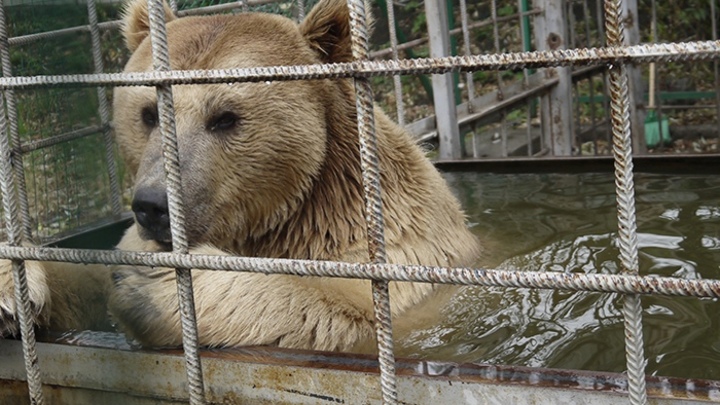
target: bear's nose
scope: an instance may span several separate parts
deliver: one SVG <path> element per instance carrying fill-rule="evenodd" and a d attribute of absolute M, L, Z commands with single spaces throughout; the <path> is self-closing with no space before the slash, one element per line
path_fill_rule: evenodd
<path fill-rule="evenodd" d="M 135 215 L 136 221 L 144 228 L 151 233 L 154 239 L 159 242 L 169 242 L 169 231 L 170 225 L 167 195 L 164 189 L 145 187 L 136 190 L 131 207 Z"/>

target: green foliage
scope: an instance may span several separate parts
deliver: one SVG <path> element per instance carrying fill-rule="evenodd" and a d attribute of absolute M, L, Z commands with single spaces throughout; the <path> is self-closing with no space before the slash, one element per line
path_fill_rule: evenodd
<path fill-rule="evenodd" d="M 674 0 L 670 2 L 656 1 L 657 27 L 658 37 L 655 42 L 668 42 L 706 40 L 712 39 L 712 26 L 710 20 L 710 6 L 708 0 Z M 639 12 L 640 26 L 643 32 L 643 38 L 646 42 L 651 40 L 651 4 L 649 0 L 639 2 Z"/>
<path fill-rule="evenodd" d="M 24 156 L 25 173 L 31 211 L 35 226 L 36 235 L 42 239 L 103 217 L 109 212 L 109 189 L 103 136 L 99 133 L 93 135 L 36 150 Z M 62 134 L 100 124 L 98 109 L 98 93 L 96 88 L 43 88 L 42 89 L 15 91 L 18 117 L 18 132 L 24 145 Z M 94 72 L 89 31 L 82 31 L 43 39 L 9 48 L 14 75 L 26 76 L 43 75 L 85 74 Z M 10 35 L 14 37 L 89 24 L 86 4 L 63 4 L 65 5 L 17 6 L 6 8 Z M 127 56 L 120 35 L 114 30 L 101 33 L 102 50 L 106 71 L 119 71 Z M 118 7 L 100 3 L 97 7 L 100 21 L 117 20 Z"/>
<path fill-rule="evenodd" d="M 513 14 L 514 12 L 515 14 L 515 8 L 514 6 L 510 4 L 505 4 L 507 5 L 502 6 L 497 9 L 497 15 L 500 17 L 508 16 Z"/>

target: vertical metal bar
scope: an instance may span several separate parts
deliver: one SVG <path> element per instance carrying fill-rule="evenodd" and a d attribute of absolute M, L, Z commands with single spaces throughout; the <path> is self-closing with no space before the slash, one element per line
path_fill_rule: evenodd
<path fill-rule="evenodd" d="M 645 114 L 643 106 L 643 86 L 642 73 L 639 67 L 632 65 L 625 65 L 628 74 L 629 84 L 629 111 L 633 136 L 633 149 L 636 154 L 643 154 L 647 152 L 646 141 L 644 135 L 644 126 Z M 624 0 L 619 3 L 621 14 L 621 18 L 625 25 L 623 40 L 618 46 L 638 45 L 640 41 L 639 22 L 637 18 L 638 14 L 637 0 Z"/>
<path fill-rule="evenodd" d="M 590 117 L 591 121 L 590 128 L 593 146 L 593 155 L 598 155 L 599 153 L 598 147 L 597 128 L 596 106 L 594 85 L 595 81 L 595 76 L 591 76 L 588 78 L 589 94 L 590 99 L 588 104 L 590 112 Z M 583 0 L 582 5 L 585 30 L 585 47 L 589 48 L 593 46 L 591 24 L 590 26 L 591 17 L 588 4 L 588 0 Z"/>
<path fill-rule="evenodd" d="M 526 128 L 527 150 L 527 156 L 533 156 L 533 148 L 532 125 L 532 116 L 533 110 L 532 108 L 533 104 L 533 100 L 529 99 L 528 98 L 526 111 L 527 121 Z"/>
<path fill-rule="evenodd" d="M 572 115 L 573 115 L 574 128 L 579 132 L 581 128 L 581 120 L 580 97 L 579 86 L 578 82 L 572 82 L 571 88 L 572 100 L 571 98 L 572 106 L 574 111 Z M 581 155 L 581 145 L 578 144 L 577 153 Z M 578 139 L 578 143 L 582 140 Z"/>
<path fill-rule="evenodd" d="M 178 147 L 175 124 L 172 90 L 171 86 L 157 86 L 158 108 L 162 138 L 164 168 L 167 181 L 168 204 L 172 239 L 173 253 L 188 253 L 188 243 L 185 231 L 185 223 L 184 208 L 180 193 L 181 184 Z M 183 343 L 189 387 L 190 404 L 205 404 L 202 371 L 198 350 L 198 334 L 190 269 L 178 269 L 176 271 L 179 307 L 182 327 Z M 170 66 L 164 7 L 160 0 L 148 0 L 153 66 L 154 71 L 170 71 Z"/>
<path fill-rule="evenodd" d="M 500 113 L 501 117 L 501 127 L 500 131 L 501 137 L 501 150 L 502 148 L 501 157 L 508 157 L 509 153 L 508 154 L 507 123 L 507 112 L 504 110 Z"/>
<path fill-rule="evenodd" d="M 610 66 L 611 116 L 613 132 L 613 148 L 615 163 L 616 186 L 618 213 L 618 230 L 620 257 L 623 272 L 636 275 L 639 273 L 637 231 L 635 208 L 632 151 L 633 145 L 630 126 L 630 104 L 628 74 L 625 64 Z M 639 295 L 635 294 L 625 295 L 623 308 L 630 403 L 637 405 L 647 404 L 647 397 L 644 371 L 645 359 L 643 347 L 642 318 L 642 309 Z M 605 0 L 607 42 L 609 46 L 619 47 L 623 45 L 624 29 L 623 25 L 622 0 Z"/>
<path fill-rule="evenodd" d="M 380 177 L 380 172 L 376 139 L 372 89 L 367 78 L 355 78 L 356 102 L 363 188 L 365 201 L 365 213 L 370 261 L 377 263 L 387 263 L 385 246 Z M 394 348 L 392 332 L 389 283 L 383 280 L 372 280 L 372 293 L 374 308 L 376 336 L 378 346 L 382 397 L 385 404 L 398 404 Z M 357 60 L 367 60 L 369 53 L 369 35 L 367 27 L 367 19 L 364 0 L 349 0 L 350 21 L 353 57 Z"/>
<path fill-rule="evenodd" d="M 604 1 L 596 1 L 596 19 L 597 17 L 596 23 L 599 35 L 601 40 L 606 37 L 605 32 L 605 25 L 604 21 L 605 19 L 604 6 L 603 8 Z M 602 43 L 598 45 L 602 47 Z"/>
<path fill-rule="evenodd" d="M 399 60 L 398 48 L 398 42 L 396 30 L 396 25 L 394 11 L 394 0 L 388 0 L 386 4 L 388 21 L 389 34 L 391 43 L 392 55 L 394 60 Z M 405 118 L 401 77 L 400 75 L 394 75 L 393 77 L 394 89 L 396 101 L 396 105 L 397 121 L 400 126 L 405 126 Z"/>
<path fill-rule="evenodd" d="M 480 155 L 480 144 L 479 137 L 477 131 L 477 121 L 472 121 L 472 157 L 477 159 Z"/>
<path fill-rule="evenodd" d="M 591 17 L 589 13 L 588 0 L 582 0 L 583 17 L 585 28 L 585 42 L 584 46 L 588 48 L 592 47 L 591 33 L 591 29 L 590 25 Z"/>
<path fill-rule="evenodd" d="M 530 22 L 530 18 L 528 15 L 520 16 L 521 20 L 522 37 L 523 45 L 523 51 L 531 51 L 531 41 Z M 528 0 L 518 0 L 521 13 L 525 13 L 529 11 L 529 5 Z"/>
<path fill-rule="evenodd" d="M 104 87 L 97 87 L 98 105 L 98 110 L 103 130 L 103 138 L 105 146 L 105 155 L 108 171 L 111 199 L 111 206 L 114 214 L 120 214 L 122 210 L 120 186 L 118 180 L 117 167 L 115 159 L 114 144 L 110 127 L 110 110 L 106 92 Z M 104 66 L 101 49 L 100 35 L 98 25 L 98 21 L 95 0 L 87 0 L 88 15 L 92 46 L 92 53 L 95 73 L 104 73 Z"/>
<path fill-rule="evenodd" d="M 597 121 L 595 108 L 596 108 L 595 96 L 594 83 L 594 76 L 591 76 L 588 80 L 590 88 L 589 91 L 590 100 L 589 104 L 590 108 L 591 126 L 592 135 L 593 141 L 594 155 L 599 155 L 598 146 L 598 142 L 596 127 L 597 129 Z"/>
<path fill-rule="evenodd" d="M 604 1 L 597 0 L 596 3 L 596 23 L 600 40 L 599 46 L 604 46 L 603 39 L 606 39 L 605 26 L 605 22 Z M 602 81 L 603 85 L 602 96 L 603 112 L 604 116 L 608 115 L 610 110 L 609 101 L 609 96 L 608 91 L 610 87 L 609 84 L 609 79 L 607 70 L 603 70 L 602 75 Z M 612 123 L 608 121 L 608 125 L 604 125 L 606 129 L 605 134 L 605 140 L 609 146 L 612 142 Z"/>
<path fill-rule="evenodd" d="M 522 39 L 522 51 L 531 51 L 529 27 L 529 18 L 523 15 L 524 12 L 528 11 L 528 0 L 518 0 L 520 36 Z M 528 99 L 526 102 L 526 131 L 527 153 L 528 156 L 532 156 L 533 152 L 532 125 L 533 99 Z M 523 69 L 523 85 L 526 90 L 529 86 L 529 73 L 528 69 Z"/>
<path fill-rule="evenodd" d="M 32 239 L 32 227 L 28 202 L 26 185 L 22 155 L 20 148 L 21 143 L 19 135 L 17 106 L 14 91 L 10 90 L 5 90 L 4 95 L 6 101 L 7 119 L 9 121 L 10 143 L 13 153 L 11 153 L 12 166 L 15 173 L 15 179 L 20 213 L 22 224 L 22 237 L 26 240 Z M 0 1 L 0 41 L 2 44 L 0 47 L 0 55 L 3 77 L 12 77 L 12 68 L 9 50 L 7 28 L 7 24 L 4 11 L 4 7 L 1 0 Z"/>
<path fill-rule="evenodd" d="M 296 6 L 297 10 L 297 14 L 298 22 L 300 22 L 304 20 L 305 16 L 305 4 L 304 0 L 297 0 Z"/>
<path fill-rule="evenodd" d="M 574 6 L 575 0 L 567 0 L 567 10 L 566 12 L 568 16 L 569 26 L 567 30 L 567 34 L 569 38 L 569 48 L 578 48 L 576 35 L 575 28 L 576 24 L 576 20 L 574 12 Z"/>
<path fill-rule="evenodd" d="M 717 59 L 713 59 L 713 64 L 716 98 L 716 115 L 718 126 L 718 131 L 720 135 L 720 64 Z M 717 20 L 716 22 L 717 15 L 716 4 L 716 0 L 709 0 L 711 9 L 712 31 L 712 40 L 718 40 L 717 25 Z"/>
<path fill-rule="evenodd" d="M 500 54 L 499 32 L 497 16 L 497 0 L 491 0 L 491 17 L 493 28 L 493 38 L 495 53 Z M 508 157 L 507 142 L 507 115 L 504 110 L 501 114 L 501 127 L 500 131 L 501 137 L 501 157 Z M 496 71 L 497 93 L 497 97 L 499 101 L 504 99 L 502 78 L 500 69 Z"/>
<path fill-rule="evenodd" d="M 453 0 L 445 0 L 446 11 L 447 21 L 447 29 L 448 37 L 450 44 L 450 55 L 454 56 L 458 54 L 457 49 L 457 40 L 454 35 L 450 35 L 450 30 L 453 30 L 455 27 L 455 17 Z M 459 88 L 459 72 L 452 72 L 453 82 L 453 93 L 455 97 L 455 104 L 458 105 L 462 103 L 462 100 Z"/>
<path fill-rule="evenodd" d="M 495 53 L 500 54 L 499 31 L 497 17 L 497 0 L 491 0 L 491 17 L 493 28 L 493 41 L 494 45 Z M 498 89 L 498 99 L 503 101 L 504 97 L 502 90 L 502 82 L 501 71 L 497 69 L 496 74 L 496 78 Z"/>
<path fill-rule="evenodd" d="M 569 39 L 569 48 L 579 48 L 576 32 L 575 0 L 568 0 L 566 10 L 568 22 L 567 31 L 567 35 Z M 574 111 L 572 115 L 575 130 L 580 131 L 581 127 L 580 116 L 580 95 L 578 82 L 572 80 L 571 85 L 571 105 Z M 581 145 L 577 145 L 577 153 L 582 155 L 582 150 Z"/>
<path fill-rule="evenodd" d="M 548 94 L 542 97 L 541 107 L 543 134 L 550 139 L 545 139 L 545 146 L 549 148 L 554 156 L 568 156 L 572 154 L 574 137 L 574 128 L 570 103 L 572 99 L 572 76 L 570 67 L 557 67 L 553 68 L 544 68 L 544 74 L 548 77 L 558 77 L 558 84 L 551 89 Z M 552 0 L 535 0 L 535 4 L 545 12 L 535 17 L 535 31 L 536 49 L 541 50 L 557 50 L 566 48 L 565 34 L 566 32 L 563 2 Z"/>
<path fill-rule="evenodd" d="M 177 0 L 168 0 L 168 3 L 171 10 L 174 15 L 177 15 L 178 11 L 178 7 Z"/>
<path fill-rule="evenodd" d="M 37 355 L 35 348 L 35 337 L 33 321 L 31 315 L 29 292 L 24 261 L 18 260 L 12 260 L 12 269 L 15 297 L 15 308 L 20 328 L 31 404 L 43 404 L 42 386 Z M 0 96 L 0 184 L 8 242 L 9 246 L 19 246 L 21 239 L 21 228 L 18 217 L 17 197 L 12 168 L 10 146 L 7 132 L 8 128 L 5 110 L 4 100 Z"/>
<path fill-rule="evenodd" d="M 0 97 L 0 189 L 7 235 L 7 241 L 10 246 L 20 246 L 24 232 L 29 232 L 29 228 L 21 223 L 18 217 L 24 206 L 18 207 L 18 199 L 22 197 L 27 208 L 26 195 L 20 195 L 15 177 L 18 173 L 17 169 L 13 171 L 13 165 L 22 164 L 21 160 L 13 158 L 8 131 L 9 127 L 7 120 L 4 97 Z M 12 260 L 12 269 L 16 312 L 21 334 L 30 401 L 34 405 L 44 404 L 38 359 L 36 351 L 36 342 L 30 304 L 29 291 L 25 266 L 23 260 Z M 0 0 L 0 49 L 2 53 L 3 75 L 11 75 L 9 60 L 9 48 L 3 0 Z M 9 100 L 13 101 L 11 120 L 11 127 L 15 125 L 15 134 L 10 134 L 15 142 L 19 142 L 17 135 L 17 117 L 14 105 L 14 98 L 11 93 Z M 24 192 L 24 181 L 21 181 L 22 187 Z"/>
<path fill-rule="evenodd" d="M 433 98 L 438 135 L 440 142 L 439 158 L 442 160 L 459 159 L 464 155 L 464 143 L 460 135 L 457 117 L 452 73 L 432 75 Z M 425 7 L 430 46 L 430 58 L 451 56 L 446 9 L 443 0 L 426 0 L 424 3 Z"/>
<path fill-rule="evenodd" d="M 603 112 L 606 117 L 610 113 L 610 98 L 609 91 L 610 87 L 609 76 L 607 71 L 603 71 L 602 77 L 603 83 L 603 96 L 602 100 L 603 106 Z M 610 146 L 612 143 L 612 126 L 610 121 L 607 126 L 605 125 L 605 140 Z"/>
<path fill-rule="evenodd" d="M 650 87 L 649 89 L 648 106 L 647 110 L 649 110 L 651 105 L 655 107 L 659 137 L 658 149 L 664 147 L 664 141 L 665 135 L 661 123 L 663 118 L 662 101 L 659 93 L 656 89 L 657 75 L 657 65 L 655 62 L 651 62 L 649 67 L 650 71 L 648 83 Z M 657 24 L 657 12 L 655 0 L 651 0 L 651 43 L 655 43 L 658 42 Z"/>
<path fill-rule="evenodd" d="M 469 57 L 472 53 L 470 45 L 470 34 L 468 26 L 467 0 L 460 0 L 461 16 L 461 25 L 463 37 L 464 54 Z M 468 111 L 472 112 L 474 107 L 473 102 L 475 98 L 475 89 L 473 76 L 473 72 L 466 72 L 466 81 L 468 96 Z"/>

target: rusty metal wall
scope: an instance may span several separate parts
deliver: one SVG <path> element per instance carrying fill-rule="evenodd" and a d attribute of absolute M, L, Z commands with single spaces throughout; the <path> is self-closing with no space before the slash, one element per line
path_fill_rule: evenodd
<path fill-rule="evenodd" d="M 207 387 L 206 400 L 212 404 L 382 404 L 377 361 L 369 356 L 286 350 L 259 347 L 235 349 L 202 353 L 203 371 Z M 626 402 L 628 380 L 620 374 L 484 365 L 459 365 L 452 363 L 400 360 L 397 364 L 397 384 L 398 396 L 404 404 L 425 405 L 449 404 L 578 405 L 611 405 Z M 185 382 L 184 360 L 178 352 L 144 352 L 71 345 L 38 343 L 39 358 L 43 365 L 44 393 L 49 403 L 88 405 L 92 404 L 121 405 L 170 404 L 187 403 L 188 395 Z M 720 382 L 648 377 L 649 404 L 662 405 L 685 405 L 704 404 L 720 399 Z M 12 405 L 28 404 L 20 342 L 14 341 L 0 342 L 0 388 L 5 404 Z"/>

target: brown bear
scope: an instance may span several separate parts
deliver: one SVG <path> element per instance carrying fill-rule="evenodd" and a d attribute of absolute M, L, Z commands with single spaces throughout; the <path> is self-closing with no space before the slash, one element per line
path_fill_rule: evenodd
<path fill-rule="evenodd" d="M 173 86 L 185 216 L 192 253 L 227 254 L 261 257 L 368 262 L 368 258 L 353 82 L 349 79 Z M 328 350 L 354 350 L 374 339 L 370 281 L 363 280 L 192 270 L 201 346 L 277 345 L 283 347 Z M 180 346 L 181 340 L 174 270 L 123 266 L 114 267 L 28 262 L 28 276 L 38 325 L 59 329 L 107 326 L 106 311 L 120 330 L 144 345 L 154 347 Z M 257 13 L 176 18 L 167 10 L 169 51 L 173 69 L 189 70 L 347 62 L 352 61 L 348 9 L 344 0 L 322 0 L 299 25 L 284 17 Z M 464 214 L 445 182 L 410 135 L 377 109 L 375 115 L 381 173 L 387 256 L 391 263 L 455 266 L 473 265 L 479 254 L 479 243 L 466 227 Z M 114 89 L 114 129 L 128 171 L 136 173 L 132 206 L 136 220 L 118 245 L 121 250 L 160 251 L 169 249 L 170 237 L 156 94 L 153 87 L 126 87 Z M 410 312 L 435 306 L 431 297 L 442 295 L 445 288 L 425 283 L 392 282 L 390 288 L 392 313 L 397 332 L 410 329 L 418 320 Z M 146 0 L 136 0 L 128 5 L 123 27 L 127 46 L 132 53 L 125 72 L 151 71 L 152 65 Z M 16 331 L 9 264 L 0 267 L 0 331 L 6 334 Z"/>

